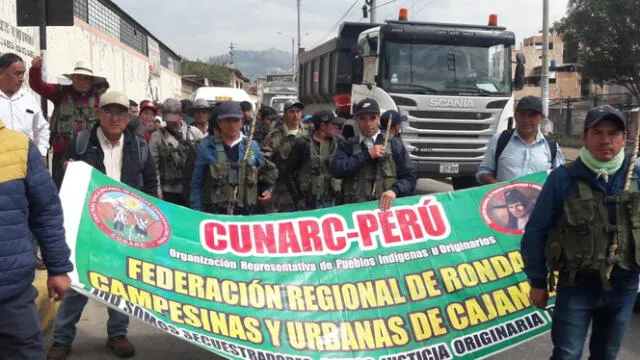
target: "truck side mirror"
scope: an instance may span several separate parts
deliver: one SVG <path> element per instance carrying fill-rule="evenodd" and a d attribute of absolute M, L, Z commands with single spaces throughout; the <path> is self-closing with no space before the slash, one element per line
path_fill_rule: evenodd
<path fill-rule="evenodd" d="M 367 36 L 367 42 L 371 53 L 375 54 L 377 53 L 378 43 L 378 38 L 376 37 L 371 37 Z"/>
<path fill-rule="evenodd" d="M 514 79 L 513 84 L 515 90 L 521 90 L 524 88 L 525 76 L 525 68 L 524 66 L 525 62 L 525 58 L 523 54 L 516 54 L 516 66 Z"/>
<path fill-rule="evenodd" d="M 361 84 L 363 79 L 363 60 L 362 56 L 358 55 L 354 55 L 352 69 L 352 83 L 355 84 Z"/>

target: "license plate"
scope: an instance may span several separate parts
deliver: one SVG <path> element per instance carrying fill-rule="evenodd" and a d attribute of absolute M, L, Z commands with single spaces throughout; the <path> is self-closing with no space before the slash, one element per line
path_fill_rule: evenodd
<path fill-rule="evenodd" d="M 459 164 L 457 163 L 441 163 L 439 166 L 440 173 L 443 174 L 458 174 L 459 172 Z"/>

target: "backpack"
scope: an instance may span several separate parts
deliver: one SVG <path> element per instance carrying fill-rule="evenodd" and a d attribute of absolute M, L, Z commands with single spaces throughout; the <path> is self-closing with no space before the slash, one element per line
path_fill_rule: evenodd
<path fill-rule="evenodd" d="M 195 151 L 194 147 L 193 136 L 191 132 L 191 126 L 187 125 L 185 138 L 165 128 L 159 129 L 161 136 L 161 143 L 158 150 L 159 156 L 157 165 L 159 170 L 159 175 L 162 185 L 173 185 L 182 184 L 186 177 L 191 177 L 192 172 L 185 172 L 185 164 L 191 153 Z M 168 143 L 165 137 L 171 137 L 177 141 L 177 146 Z"/>
<path fill-rule="evenodd" d="M 500 135 L 497 142 L 496 150 L 494 158 L 495 166 L 495 172 L 498 168 L 499 159 L 511 138 L 515 130 L 516 129 L 510 129 L 508 130 L 504 130 Z M 553 169 L 557 155 L 558 147 L 557 141 L 554 137 L 543 136 L 548 143 L 551 155 L 551 163 L 550 168 Z"/>
<path fill-rule="evenodd" d="M 77 139 L 75 145 L 75 149 L 76 155 L 81 156 L 85 154 L 88 148 L 90 138 L 91 134 L 91 129 L 87 129 L 82 131 L 77 134 Z M 140 168 L 143 169 L 146 162 L 147 162 L 149 151 L 147 143 L 142 139 L 138 136 L 134 135 L 137 143 L 138 150 L 137 154 Z"/>

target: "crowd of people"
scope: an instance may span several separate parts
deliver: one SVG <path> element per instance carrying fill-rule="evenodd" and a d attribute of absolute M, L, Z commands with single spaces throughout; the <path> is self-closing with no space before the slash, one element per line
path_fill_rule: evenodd
<path fill-rule="evenodd" d="M 260 107 L 254 117 L 253 104 L 245 102 L 224 101 L 213 103 L 203 99 L 192 101 L 169 98 L 162 102 L 143 100 L 138 103 L 121 92 L 110 90 L 107 79 L 95 75 L 87 63 L 80 62 L 65 76 L 71 80 L 71 85 L 48 84 L 41 77 L 42 57 L 35 57 L 29 70 L 30 88 L 55 104 L 50 121 L 43 114 L 33 96 L 22 88 L 26 70 L 25 62 L 14 53 L 0 56 L 0 89 L 8 102 L 0 104 L 7 128 L 17 130 L 31 138 L 29 143 L 38 154 L 40 176 L 48 162 L 47 155 L 50 146 L 52 155 L 50 169 L 53 183 L 60 190 L 66 168 L 71 161 L 83 161 L 117 181 L 174 204 L 213 214 L 243 215 L 316 209 L 363 201 L 378 200 L 382 211 L 389 209 L 395 198 L 414 194 L 416 184 L 416 172 L 404 146 L 397 136 L 380 130 L 380 107 L 373 99 L 366 99 L 359 103 L 355 114 L 360 136 L 346 139 L 340 135 L 344 120 L 331 111 L 320 111 L 303 119 L 304 104 L 296 101 L 285 104 L 282 117 L 269 107 Z M 55 318 L 53 343 L 47 354 L 48 359 L 64 359 L 70 353 L 78 322 L 88 298 L 68 288 L 69 250 L 59 236 L 62 224 L 59 199 L 47 205 L 56 207 L 55 217 L 44 222 L 56 228 L 43 237 L 41 231 L 31 230 L 42 251 L 44 263 L 55 282 L 59 268 L 65 281 L 62 287 L 52 287 L 64 300 Z M 131 357 L 136 350 L 127 337 L 128 317 L 110 309 L 107 327 L 107 346 L 119 357 Z M 34 336 L 38 321 L 33 321 L 31 334 L 12 333 L 13 339 L 20 335 L 20 340 L 34 346 L 15 347 L 16 354 L 26 354 L 25 358 L 39 358 L 36 351 L 42 339 Z M 20 256 L 26 262 L 33 259 L 33 251 L 25 255 L 24 248 L 33 249 L 31 240 L 28 245 L 6 250 L 1 256 Z M 22 286 L 17 293 L 22 304 L 32 302 L 30 282 L 26 279 L 19 282 Z M 52 254 L 57 254 L 60 258 L 51 259 Z M 54 243 L 57 251 L 49 250 Z"/>
<path fill-rule="evenodd" d="M 264 105 L 254 114 L 253 105 L 247 102 L 167 99 L 135 101 L 122 92 L 110 90 L 108 80 L 93 73 L 89 65 L 80 61 L 68 75 L 72 85 L 49 84 L 42 80 L 42 57 L 34 57 L 29 72 L 29 86 L 55 105 L 49 122 L 32 95 L 22 88 L 27 66 L 17 54 L 0 55 L 0 167 L 0 263 L 0 355 L 10 359 L 45 359 L 44 345 L 33 300 L 34 242 L 40 247 L 48 275 L 49 297 L 64 300 L 54 322 L 53 342 L 45 357 L 50 360 L 63 360 L 69 354 L 87 298 L 69 288 L 70 251 L 65 241 L 61 204 L 57 194 L 69 162 L 83 161 L 111 178 L 165 201 L 211 214 L 244 215 L 329 208 L 333 206 L 375 200 L 381 212 L 390 209 L 396 198 L 414 195 L 417 179 L 415 167 L 400 136 L 407 117 L 393 110 L 382 113 L 378 102 L 367 97 L 353 107 L 355 130 L 344 127 L 345 120 L 329 110 L 303 116 L 305 105 L 297 100 L 285 104 L 283 115 Z M 567 165 L 556 141 L 541 134 L 540 125 L 544 116 L 539 98 L 525 96 L 515 108 L 515 128 L 493 136 L 476 176 L 480 185 L 506 181 L 537 171 L 553 170 L 535 205 L 515 190 L 505 194 L 505 206 L 510 213 L 508 228 L 524 229 L 522 249 L 526 273 L 531 284 L 531 300 L 536 307 L 546 308 L 550 291 L 557 291 L 552 334 L 554 359 L 579 359 L 590 321 L 594 323 L 590 350 L 593 358 L 615 359 L 628 323 L 638 285 L 639 259 L 634 251 L 640 240 L 635 237 L 637 203 L 637 178 L 630 188 L 624 184 L 632 164 L 623 149 L 627 130 L 622 113 L 609 106 L 593 108 L 587 116 L 582 137 L 584 145 L 578 160 Z M 109 308 L 106 345 L 118 357 L 132 357 L 136 350 L 127 337 L 128 317 Z M 557 284 L 552 272 L 560 271 Z"/>

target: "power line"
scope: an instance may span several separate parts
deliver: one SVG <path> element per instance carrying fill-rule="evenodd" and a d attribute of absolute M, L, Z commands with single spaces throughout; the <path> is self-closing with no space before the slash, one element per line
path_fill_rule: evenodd
<path fill-rule="evenodd" d="M 380 8 L 386 5 L 396 2 L 400 0 L 391 0 L 387 2 L 380 5 L 378 5 L 372 8 L 370 8 L 367 10 L 366 10 L 369 14 L 371 11 L 371 10 Z M 362 22 L 363 19 L 364 21 L 364 16 L 362 16 L 358 21 L 358 22 Z M 381 18 L 384 19 L 388 17 L 389 16 Z"/>
<path fill-rule="evenodd" d="M 412 0 L 405 0 L 402 4 L 398 6 L 398 9 L 403 8 L 404 8 L 406 4 L 412 2 Z M 387 13 L 386 14 L 384 18 L 383 16 L 383 19 L 387 19 L 391 18 L 391 17 L 394 13 L 394 11 L 393 10 Z"/>
<path fill-rule="evenodd" d="M 368 9 L 368 13 L 370 14 L 372 10 L 377 9 L 382 7 L 393 3 L 398 1 L 400 0 L 391 0 L 387 2 Z M 360 21 L 361 21 L 365 18 L 363 16 Z M 384 22 L 384 20 L 386 18 L 382 18 Z"/>
<path fill-rule="evenodd" d="M 370 9 L 369 10 L 369 11 L 373 9 L 377 9 L 389 4 L 393 3 L 399 0 L 391 0 L 387 2 L 380 5 L 377 5 L 377 6 Z"/>
<path fill-rule="evenodd" d="M 414 15 L 416 15 L 422 11 L 423 10 L 427 8 L 427 6 L 434 2 L 436 0 L 429 0 L 427 3 L 418 10 L 414 12 Z"/>
<path fill-rule="evenodd" d="M 344 19 L 348 17 L 353 10 L 355 6 L 359 0 L 355 0 L 342 17 L 333 25 L 328 30 L 313 47 L 314 47 L 325 41 L 327 37 L 331 35 L 331 34 L 334 30 Z"/>

